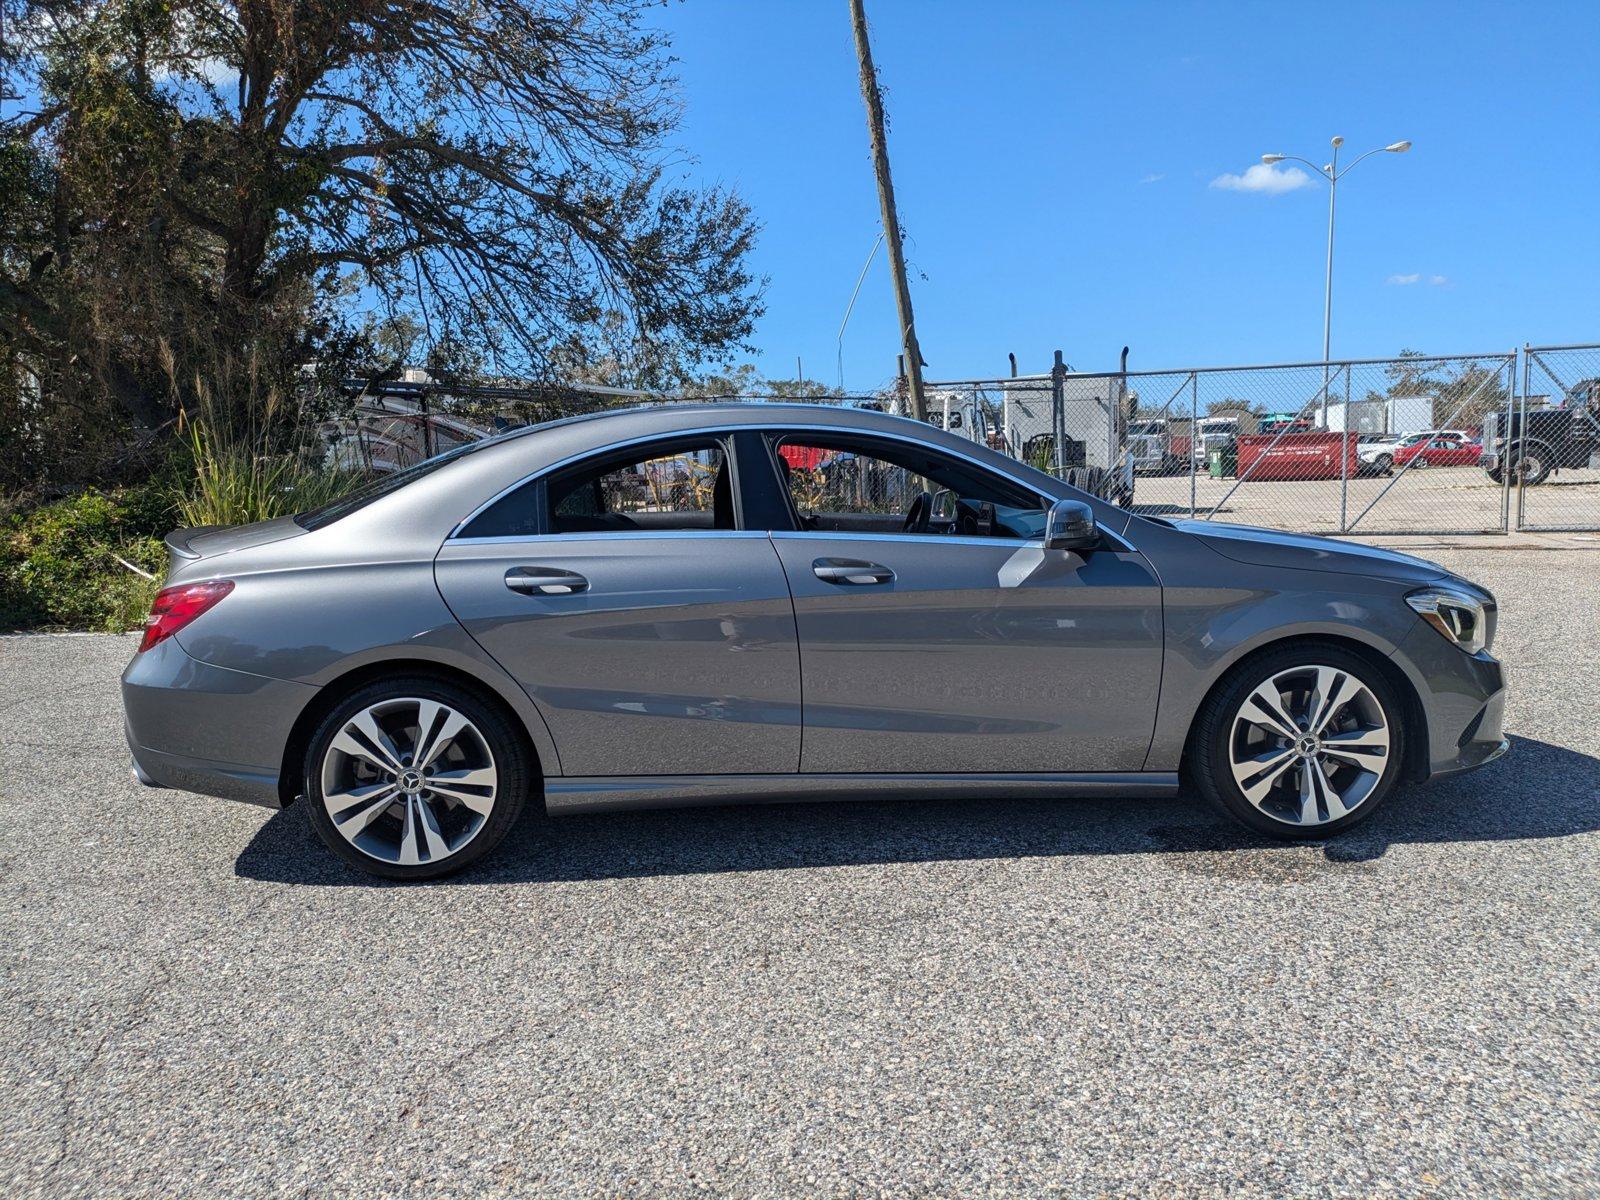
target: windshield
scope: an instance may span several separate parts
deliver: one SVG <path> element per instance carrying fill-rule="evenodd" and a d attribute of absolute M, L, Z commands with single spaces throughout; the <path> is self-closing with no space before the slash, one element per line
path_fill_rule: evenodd
<path fill-rule="evenodd" d="M 1425 433 L 1419 433 L 1406 436 L 1400 440 L 1399 445 L 1404 446 L 1410 446 L 1427 440 L 1432 435 Z"/>

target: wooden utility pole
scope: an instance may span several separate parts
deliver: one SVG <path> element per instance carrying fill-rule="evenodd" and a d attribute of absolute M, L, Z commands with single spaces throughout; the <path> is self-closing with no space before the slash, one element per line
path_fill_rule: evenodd
<path fill-rule="evenodd" d="M 863 0 L 849 0 L 860 73 L 860 86 L 867 113 L 870 142 L 904 350 L 911 411 L 916 419 L 926 421 L 928 414 L 921 373 L 922 364 L 905 267 L 902 240 L 888 158 L 883 107 L 871 51 Z"/>

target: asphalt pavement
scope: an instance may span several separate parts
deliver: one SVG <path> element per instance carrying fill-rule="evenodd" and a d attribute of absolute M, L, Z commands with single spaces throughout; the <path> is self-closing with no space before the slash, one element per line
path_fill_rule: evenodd
<path fill-rule="evenodd" d="M 1500 550 L 1493 547 L 1431 554 L 1496 590 L 1502 602 L 1499 651 L 1510 667 L 1512 755 L 1478 773 L 1413 789 L 1353 834 L 1322 846 L 1269 845 L 1220 822 L 1198 800 L 843 804 L 526 820 L 488 864 L 457 880 L 417 888 L 379 884 L 338 865 L 295 808 L 281 814 L 130 783 L 116 691 L 130 637 L 0 638 L 0 1186 L 6 1196 L 810 1195 L 1597 1195 L 1600 1181 L 1600 550 Z"/>

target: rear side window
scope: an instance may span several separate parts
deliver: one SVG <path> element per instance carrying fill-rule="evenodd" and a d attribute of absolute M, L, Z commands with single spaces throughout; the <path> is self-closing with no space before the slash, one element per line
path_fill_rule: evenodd
<path fill-rule="evenodd" d="M 379 476 L 339 498 L 321 506 L 295 515 L 294 521 L 309 532 L 330 524 L 468 454 L 475 452 L 497 438 L 464 444 L 398 471 Z"/>
<path fill-rule="evenodd" d="M 600 455 L 555 474 L 529 482 L 493 503 L 466 526 L 461 537 L 519 537 L 566 533 L 735 529 L 737 525 L 731 460 L 721 439 L 701 438 Z"/>

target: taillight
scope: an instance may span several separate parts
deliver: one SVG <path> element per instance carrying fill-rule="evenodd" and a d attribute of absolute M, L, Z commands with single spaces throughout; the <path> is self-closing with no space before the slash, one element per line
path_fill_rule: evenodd
<path fill-rule="evenodd" d="M 211 580 L 173 586 L 160 590 L 153 603 L 138 650 L 141 654 L 174 634 L 215 605 L 233 590 L 235 584 L 229 580 Z"/>

